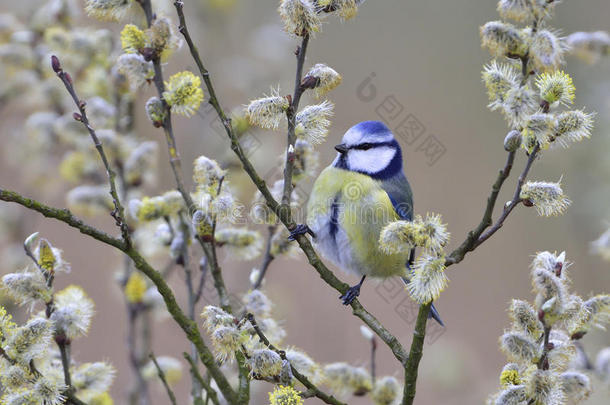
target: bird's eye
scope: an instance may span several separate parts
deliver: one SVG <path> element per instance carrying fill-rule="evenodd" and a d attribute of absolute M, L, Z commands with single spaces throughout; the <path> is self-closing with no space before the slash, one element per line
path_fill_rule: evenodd
<path fill-rule="evenodd" d="M 370 143 L 365 143 L 358 146 L 358 149 L 365 150 L 371 149 L 374 145 Z"/>

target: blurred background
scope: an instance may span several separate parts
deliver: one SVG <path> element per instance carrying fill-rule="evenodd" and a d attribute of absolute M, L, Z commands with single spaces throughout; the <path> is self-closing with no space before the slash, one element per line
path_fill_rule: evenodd
<path fill-rule="evenodd" d="M 413 187 L 416 213 L 440 212 L 452 233 L 451 246 L 457 246 L 480 220 L 492 184 L 506 157 L 501 144 L 508 129 L 501 115 L 490 111 L 480 72 L 491 57 L 480 46 L 478 28 L 487 21 L 499 19 L 495 1 L 390 1 L 368 0 L 355 18 L 343 23 L 331 17 L 310 43 L 305 67 L 324 62 L 342 74 L 344 82 L 327 96 L 335 103 L 335 115 L 327 142 L 320 147 L 322 169 L 334 158 L 333 147 L 349 127 L 362 120 L 384 119 L 393 130 L 409 127 L 405 135 L 398 135 L 406 160 L 405 170 Z M 560 179 L 573 204 L 563 217 L 539 218 L 534 209 L 518 207 L 499 233 L 447 272 L 451 283 L 436 304 L 447 326 L 431 330 L 419 376 L 417 404 L 456 404 L 481 403 L 498 388 L 498 376 L 505 361 L 498 348 L 498 338 L 508 325 L 506 311 L 510 298 L 532 299 L 528 267 L 535 251 L 566 251 L 572 266 L 573 288 L 583 295 L 610 291 L 609 264 L 591 252 L 591 242 L 607 229 L 610 219 L 610 138 L 610 59 L 590 65 L 568 56 L 566 70 L 573 78 L 577 90 L 575 106 L 598 112 L 593 138 L 564 149 L 553 149 L 534 165 L 530 179 L 555 181 Z M 275 0 L 185 0 L 188 25 L 215 83 L 220 101 L 227 110 L 240 109 L 250 100 L 279 86 L 281 95 L 293 92 L 296 40 L 283 33 Z M 108 360 L 119 370 L 112 391 L 116 403 L 122 403 L 131 377 L 126 354 L 126 316 L 122 294 L 113 276 L 123 263 L 117 252 L 39 215 L 1 203 L 0 215 L 13 225 L 13 234 L 0 237 L 9 257 L 23 255 L 17 242 L 36 230 L 63 249 L 73 271 L 56 279 L 57 286 L 81 284 L 96 303 L 96 313 L 88 337 L 74 342 L 73 355 L 81 361 Z M 319 362 L 347 361 L 357 365 L 368 365 L 369 348 L 359 329 L 361 322 L 340 304 L 336 292 L 325 285 L 301 254 L 295 259 L 278 259 L 271 264 L 264 289 L 275 305 L 273 313 L 288 333 L 284 343 L 302 348 Z M 51 167 L 41 176 L 28 174 L 32 162 L 25 156 L 15 159 L 14 140 L 23 136 L 23 122 L 32 111 L 16 103 L 1 104 L 1 139 L 0 185 L 62 207 L 68 187 Z M 190 181 L 191 161 L 203 154 L 229 166 L 235 163 L 227 142 L 214 123 L 215 115 L 204 105 L 193 118 L 176 117 L 174 123 L 186 178 Z M 394 333 L 406 347 L 410 344 L 416 307 L 393 281 L 365 283 L 360 301 Z M 591 0 L 584 2 L 566 1 L 559 5 L 551 25 L 565 35 L 577 31 L 610 30 L 610 4 L 605 0 Z M 284 133 L 260 131 L 251 132 L 252 161 L 268 182 L 279 175 L 276 157 L 283 151 Z M 150 193 L 160 193 L 174 186 L 161 131 L 148 124 L 142 105 L 155 92 L 152 86 L 141 92 L 137 106 L 136 129 L 141 137 L 160 142 L 159 183 Z M 153 345 L 156 354 L 180 357 L 188 346 L 181 332 L 169 318 L 155 323 Z M 222 256 L 225 279 L 231 292 L 240 295 L 247 291 L 249 272 L 260 261 L 240 262 Z M 0 10 L 26 22 L 42 1 L 1 2 Z M 378 345 L 378 374 L 403 378 L 391 353 L 382 344 Z M 182 70 L 197 71 L 184 46 L 165 67 L 166 75 Z M 594 331 L 583 342 L 591 356 L 610 343 L 609 335 Z M 521 153 L 498 201 L 509 201 L 525 157 Z M 242 188 L 246 206 L 254 190 L 236 169 L 228 179 Z M 81 13 L 75 25 L 106 27 L 118 33 L 122 23 L 101 24 Z M 588 404 L 608 403 L 609 389 L 596 380 L 597 392 Z M 183 380 L 175 387 L 181 404 L 187 400 L 189 380 L 185 362 Z M 100 216 L 88 220 L 109 232 L 116 232 L 110 217 Z M 156 1 L 157 9 L 176 21 L 172 1 Z M 152 387 L 154 404 L 168 403 L 162 389 L 156 382 Z M 259 403 L 264 405 L 269 384 L 254 383 Z M 184 297 L 183 281 L 174 273 L 172 283 L 178 296 Z M 2 273 L 15 271 L 13 258 L 2 260 Z M 353 285 L 357 279 L 339 273 L 339 277 Z M 365 404 L 369 401 L 353 397 L 349 404 Z M 210 292 L 207 303 L 215 303 L 215 295 Z"/>

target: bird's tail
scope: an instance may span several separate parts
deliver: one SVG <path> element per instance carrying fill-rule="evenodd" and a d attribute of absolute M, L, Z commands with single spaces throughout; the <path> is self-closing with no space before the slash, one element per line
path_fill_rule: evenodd
<path fill-rule="evenodd" d="M 435 307 L 433 303 L 430 308 L 430 311 L 428 317 L 433 319 L 438 322 L 441 326 L 445 327 L 444 323 L 441 318 L 439 313 Z M 406 277 L 401 277 L 406 286 L 409 282 L 409 281 Z"/>

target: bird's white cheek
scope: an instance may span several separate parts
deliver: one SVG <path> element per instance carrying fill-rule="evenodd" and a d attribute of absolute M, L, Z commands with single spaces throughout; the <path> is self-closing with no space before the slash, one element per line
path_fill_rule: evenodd
<path fill-rule="evenodd" d="M 350 150 L 348 153 L 348 166 L 350 170 L 371 173 L 380 172 L 388 166 L 396 154 L 396 149 L 389 147 L 378 147 L 367 150 Z"/>

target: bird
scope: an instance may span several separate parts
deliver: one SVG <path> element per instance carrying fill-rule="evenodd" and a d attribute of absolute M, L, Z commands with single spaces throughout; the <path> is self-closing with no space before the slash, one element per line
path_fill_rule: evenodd
<path fill-rule="evenodd" d="M 401 148 L 390 129 L 381 121 L 363 121 L 350 128 L 344 135 L 340 144 L 335 146 L 337 154 L 332 163 L 321 172 L 315 181 L 308 201 L 306 223 L 298 226 L 291 235 L 310 233 L 315 249 L 326 259 L 344 271 L 361 277 L 360 282 L 350 288 L 340 297 L 344 305 L 349 305 L 360 293 L 365 277 L 382 278 L 397 276 L 407 285 L 416 250 L 392 254 L 388 254 L 379 249 L 379 236 L 385 226 L 396 220 L 413 220 L 413 194 L 408 180 L 403 171 L 403 161 Z M 432 304 L 430 314 L 440 325 L 444 325 L 436 308 Z"/>

